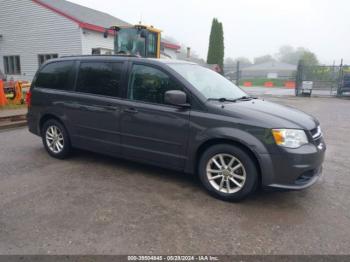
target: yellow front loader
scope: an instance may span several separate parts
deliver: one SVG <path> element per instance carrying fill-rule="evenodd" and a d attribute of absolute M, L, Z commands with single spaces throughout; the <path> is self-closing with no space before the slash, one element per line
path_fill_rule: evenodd
<path fill-rule="evenodd" d="M 141 57 L 154 58 L 160 58 L 161 48 L 161 30 L 157 29 L 152 26 L 147 26 L 139 24 L 140 25 L 128 26 L 113 26 L 106 30 L 105 37 L 109 37 L 108 36 L 112 31 L 114 35 L 114 53 L 117 55 L 128 55 Z"/>

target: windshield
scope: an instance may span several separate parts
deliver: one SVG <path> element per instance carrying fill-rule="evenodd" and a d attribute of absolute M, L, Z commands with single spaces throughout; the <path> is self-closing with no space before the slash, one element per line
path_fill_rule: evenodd
<path fill-rule="evenodd" d="M 119 53 L 130 55 L 143 56 L 145 56 L 145 38 L 142 38 L 138 30 L 133 28 L 124 28 L 119 31 L 117 35 L 116 51 L 117 55 Z"/>
<path fill-rule="evenodd" d="M 235 99 L 240 98 L 248 95 L 244 92 L 234 84 L 221 75 L 207 68 L 194 64 L 169 64 L 169 66 L 177 72 L 193 85 L 206 99 L 220 99 L 224 98 L 229 99 Z"/>

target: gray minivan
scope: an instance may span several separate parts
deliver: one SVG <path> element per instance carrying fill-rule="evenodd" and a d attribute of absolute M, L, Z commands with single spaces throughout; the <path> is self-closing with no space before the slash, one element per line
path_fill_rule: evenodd
<path fill-rule="evenodd" d="M 51 60 L 39 68 L 26 99 L 29 105 L 28 118 L 29 131 L 40 136 L 47 151 L 51 156 L 61 159 L 68 156 L 72 148 L 84 149 L 127 159 L 156 165 L 198 175 L 204 187 L 214 196 L 224 200 L 240 200 L 254 191 L 258 186 L 287 189 L 301 189 L 309 187 L 316 182 L 321 173 L 325 152 L 325 145 L 319 123 L 315 118 L 295 109 L 251 97 L 239 88 L 216 72 L 193 63 L 183 61 L 139 58 L 119 56 L 78 56 Z"/>

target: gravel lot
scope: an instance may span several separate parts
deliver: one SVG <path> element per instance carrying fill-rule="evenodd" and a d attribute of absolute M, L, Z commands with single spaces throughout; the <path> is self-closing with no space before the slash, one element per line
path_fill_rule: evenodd
<path fill-rule="evenodd" d="M 50 158 L 43 149 L 40 138 L 33 136 L 24 128 L 2 131 L 0 137 L 0 254 L 217 254 L 350 254 L 350 142 L 349 138 L 350 122 L 350 101 L 345 99 L 323 98 L 266 97 L 266 99 L 296 107 L 317 117 L 321 122 L 328 147 L 323 178 L 309 190 L 294 192 L 259 192 L 242 203 L 226 203 L 208 196 L 202 189 L 197 179 L 183 174 L 85 152 L 77 152 L 70 160 L 61 161 Z"/>

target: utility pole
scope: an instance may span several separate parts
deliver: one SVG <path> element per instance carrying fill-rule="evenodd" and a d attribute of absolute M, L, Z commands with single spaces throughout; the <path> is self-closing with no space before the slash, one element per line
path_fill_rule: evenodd
<path fill-rule="evenodd" d="M 236 77 L 237 75 L 236 80 L 236 85 L 239 86 L 240 76 L 240 63 L 241 62 L 237 61 L 236 66 Z"/>

